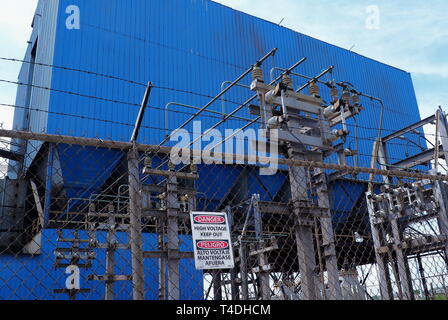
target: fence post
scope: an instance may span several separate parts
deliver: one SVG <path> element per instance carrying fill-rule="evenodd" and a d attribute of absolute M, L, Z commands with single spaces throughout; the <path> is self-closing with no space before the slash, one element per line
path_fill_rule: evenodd
<path fill-rule="evenodd" d="M 115 296 L 114 290 L 115 276 L 115 257 L 117 238 L 115 227 L 116 223 L 113 210 L 110 210 L 109 213 L 111 215 L 108 219 L 108 226 L 106 244 L 107 244 L 106 255 L 106 275 L 105 288 L 106 286 L 105 295 L 105 300 L 114 300 Z"/>
<path fill-rule="evenodd" d="M 314 220 L 308 215 L 303 215 L 300 208 L 300 203 L 306 200 L 308 187 L 307 182 L 307 171 L 305 167 L 290 166 L 289 169 L 290 184 L 291 190 L 291 197 L 293 204 L 293 208 L 296 221 L 295 233 L 299 266 L 302 284 L 303 296 L 303 300 L 316 300 L 317 298 L 315 282 L 315 254 L 313 238 L 313 232 L 312 228 L 314 224 Z M 289 153 L 291 160 L 304 160 L 304 155 L 294 151 L 294 148 L 290 148 Z"/>
<path fill-rule="evenodd" d="M 339 280 L 339 274 L 335 243 L 335 237 L 331 213 L 331 208 L 327 183 L 327 179 L 324 170 L 320 169 L 316 169 L 315 176 L 316 180 L 318 180 L 317 191 L 319 206 L 323 208 L 327 208 L 326 216 L 321 218 L 320 222 L 322 233 L 323 244 L 324 250 L 323 250 L 327 273 L 328 273 L 329 299 L 334 300 L 342 300 L 342 292 Z M 325 297 L 325 288 L 323 288 L 323 294 Z"/>
<path fill-rule="evenodd" d="M 170 174 L 167 180 L 167 235 L 168 241 L 167 245 L 168 269 L 168 300 L 180 300 L 180 286 L 179 263 L 179 234 L 178 213 L 179 209 L 178 194 L 178 183 L 176 175 L 174 173 L 174 168 L 170 168 Z M 171 162 L 168 166 L 172 166 Z"/>
<path fill-rule="evenodd" d="M 129 195 L 130 201 L 129 205 L 130 223 L 129 233 L 132 259 L 132 273 L 133 295 L 133 300 L 144 300 L 144 268 L 143 261 L 142 238 L 142 223 L 141 225 L 142 212 L 141 207 L 142 201 L 140 192 L 141 188 L 139 171 L 138 152 L 135 146 L 129 151 L 128 156 L 129 184 Z"/>

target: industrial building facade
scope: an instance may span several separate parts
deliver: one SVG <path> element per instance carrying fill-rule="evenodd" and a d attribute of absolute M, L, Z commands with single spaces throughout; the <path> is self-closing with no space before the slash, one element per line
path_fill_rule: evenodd
<path fill-rule="evenodd" d="M 357 155 L 347 160 L 347 166 L 370 167 L 373 144 L 376 138 L 421 120 L 410 74 L 401 70 L 208 0 L 40 0 L 33 21 L 33 30 L 19 77 L 16 105 L 25 107 L 15 109 L 14 130 L 46 134 L 128 142 L 131 136 L 147 82 L 154 83 L 137 143 L 158 145 L 202 106 L 273 48 L 279 49 L 262 64 L 265 82 L 270 82 L 301 58 L 308 58 L 292 77 L 295 85 L 300 86 L 310 81 L 302 75 L 314 76 L 331 66 L 335 67 L 322 80 L 346 81 L 359 92 L 382 100 L 382 104 L 377 100 L 361 97 L 362 111 L 356 121 L 347 119 L 353 138 L 345 143 L 357 151 Z M 36 235 L 29 235 L 18 241 L 20 230 L 1 237 L 1 248 L 10 248 L 0 255 L 0 298 L 27 299 L 31 298 L 50 299 L 63 298 L 52 291 L 58 287 L 64 287 L 66 276 L 62 270 L 53 270 L 58 233 L 51 223 L 53 205 L 45 202 L 46 198 L 64 198 L 66 211 L 75 211 L 105 190 L 122 171 L 127 156 L 119 150 L 18 140 L 16 151 L 22 150 L 27 156 L 22 163 L 10 164 L 9 179 L 18 179 L 20 175 L 34 175 L 42 186 L 43 210 L 45 225 L 41 233 L 41 250 L 35 254 L 23 253 L 23 248 Z M 258 171 L 222 165 L 213 167 L 198 166 L 197 195 L 197 211 L 220 212 L 256 193 L 262 201 L 288 202 L 287 174 L 283 171 L 271 176 L 258 175 Z M 365 199 L 367 175 L 360 175 L 349 180 L 335 179 L 329 185 L 333 227 L 336 234 L 350 227 L 362 235 L 370 234 L 368 219 L 358 218 L 366 214 Z M 249 89 L 251 79 L 245 78 L 221 99 L 197 117 L 205 131 L 253 95 Z M 180 261 L 180 299 L 204 299 L 204 273 L 195 269 L 192 258 Z M 157 258 L 145 259 L 146 299 L 158 299 Z M 217 128 L 222 130 L 243 128 L 251 117 L 250 108 L 244 108 Z M 362 250 L 363 257 L 355 257 L 357 252 L 347 252 L 338 264 L 351 259 L 360 264 L 373 263 L 374 255 L 371 245 Z M 388 148 L 390 158 L 403 158 L 419 151 L 419 147 L 398 145 Z M 131 299 L 131 282 L 116 283 L 116 299 Z M 156 250 L 157 236 L 150 230 L 143 233 L 143 242 L 148 250 Z M 103 284 L 95 284 L 94 293 L 79 294 L 77 298 L 102 299 Z M 126 255 L 116 263 L 122 274 L 130 274 L 131 257 Z M 180 251 L 191 251 L 193 243 L 188 233 L 180 236 Z M 332 97 L 319 83 L 323 101 L 331 101 Z M 93 261 L 92 274 L 99 273 L 100 265 Z M 82 282 L 88 287 L 87 275 L 83 275 Z M 193 131 L 192 122 L 184 128 Z M 86 236 L 87 231 L 80 231 L 79 237 Z M 3 231 L 11 228 L 4 222 Z M 418 140 L 421 149 L 427 145 Z M 11 246 L 11 236 L 16 239 Z"/>

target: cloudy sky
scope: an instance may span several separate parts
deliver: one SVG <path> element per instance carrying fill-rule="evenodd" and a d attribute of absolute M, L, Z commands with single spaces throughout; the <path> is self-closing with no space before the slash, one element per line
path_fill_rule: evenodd
<path fill-rule="evenodd" d="M 437 106 L 442 105 L 448 110 L 448 0 L 396 0 L 392 1 L 386 0 L 283 0 L 279 1 L 265 0 L 219 0 L 217 2 L 276 23 L 280 23 L 284 26 L 303 33 L 403 69 L 412 73 L 422 116 L 431 115 Z M 7 57 L 22 58 L 31 29 L 31 22 L 37 0 L 0 0 L 0 56 Z M 7 62 L 0 62 L 0 78 L 12 80 L 17 78 L 19 64 Z M 0 84 L 0 103 L 15 103 L 15 88 L 10 85 Z M 11 113 L 0 107 L 0 122 L 6 127 L 11 126 Z"/>

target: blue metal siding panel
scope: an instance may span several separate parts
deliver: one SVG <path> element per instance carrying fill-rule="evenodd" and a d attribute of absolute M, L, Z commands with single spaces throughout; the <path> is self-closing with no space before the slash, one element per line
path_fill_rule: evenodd
<path fill-rule="evenodd" d="M 222 81 L 233 79 L 271 48 L 276 47 L 280 49 L 276 57 L 265 64 L 266 70 L 274 66 L 287 67 L 303 56 L 309 57 L 309 61 L 298 69 L 302 74 L 315 75 L 331 64 L 336 67 L 334 77 L 339 80 L 349 80 L 361 91 L 385 99 L 387 109 L 384 120 L 385 130 L 392 130 L 418 120 L 419 115 L 411 80 L 407 73 L 356 54 L 209 1 L 189 1 L 183 0 L 153 1 L 134 0 L 125 2 L 116 0 L 99 0 L 94 2 L 83 0 L 72 1 L 62 0 L 59 12 L 55 64 L 95 71 L 138 81 L 144 83 L 150 79 L 157 85 L 214 95 L 219 92 Z M 56 116 L 51 116 L 49 131 L 106 138 L 125 140 L 129 138 L 138 107 L 52 93 L 52 111 L 62 111 L 97 118 L 128 123 L 130 126 Z M 90 75 L 71 73 L 61 70 L 54 70 L 53 87 L 138 104 L 144 92 L 143 87 Z M 208 98 L 177 92 L 154 89 L 149 103 L 157 109 L 151 109 L 143 124 L 152 128 L 143 130 L 141 138 L 144 142 L 157 143 L 164 137 L 164 105 L 172 100 L 200 107 L 207 102 Z M 372 128 L 360 130 L 362 139 L 374 139 L 379 119 L 379 105 L 363 99 L 367 108 L 360 117 L 360 126 Z M 77 4 L 81 9 L 81 30 L 66 30 L 65 25 L 66 15 L 63 8 L 70 4 Z M 182 112 L 170 113 L 170 129 L 174 129 L 187 119 L 193 110 L 178 108 Z M 251 94 L 246 90 L 235 88 L 225 97 L 241 102 L 245 101 Z M 361 142 L 362 165 L 369 165 L 367 155 L 371 154 L 371 140 Z M 208 128 L 217 121 L 216 117 L 202 116 L 203 126 Z M 220 129 L 241 127 L 245 122 L 231 120 Z M 216 102 L 210 109 L 220 111 L 221 104 Z M 237 106 L 226 103 L 227 112 Z M 296 79 L 296 84 L 305 83 L 303 79 Z M 248 115 L 247 110 L 242 110 L 239 115 Z M 243 83 L 251 82 L 248 77 Z"/>
<path fill-rule="evenodd" d="M 335 65 L 334 79 L 351 81 L 358 90 L 384 99 L 386 107 L 384 119 L 384 133 L 420 119 L 411 79 L 408 73 L 293 31 L 231 9 L 209 1 L 180 0 L 156 1 L 133 0 L 124 2 L 119 0 L 77 1 L 61 0 L 58 13 L 54 18 L 55 22 L 45 24 L 52 27 L 57 22 L 54 64 L 88 70 L 142 82 L 150 80 L 157 85 L 207 94 L 212 96 L 219 92 L 221 83 L 225 80 L 232 80 L 257 59 L 273 47 L 280 49 L 276 56 L 265 63 L 265 71 L 275 66 L 287 67 L 305 55 L 310 59 L 297 70 L 303 74 L 314 75 L 330 65 Z M 50 111 L 101 119 L 109 122 L 50 114 L 47 132 L 54 133 L 124 140 L 129 139 L 139 107 L 55 92 L 51 92 Z M 53 88 L 72 91 L 87 95 L 139 104 L 145 87 L 87 74 L 57 69 L 53 70 L 52 78 L 48 68 L 39 70 L 36 77 L 44 81 L 51 79 Z M 168 102 L 175 101 L 197 106 L 203 106 L 210 98 L 187 93 L 154 89 L 150 101 L 151 107 L 144 120 L 144 128 L 141 133 L 141 142 L 158 143 L 164 138 L 164 107 Z M 366 110 L 360 116 L 360 166 L 369 166 L 373 141 L 376 137 L 380 110 L 378 103 L 363 99 Z M 81 30 L 68 30 L 65 25 L 65 7 L 74 4 L 81 8 Z M 178 111 L 169 113 L 170 129 L 174 129 L 188 119 L 193 110 L 178 107 Z M 230 100 L 242 102 L 252 95 L 248 90 L 235 87 L 225 97 Z M 39 26 L 39 31 L 46 42 L 40 47 L 51 51 L 53 33 Z M 44 129 L 47 117 L 46 113 L 39 113 L 34 117 L 36 124 L 32 128 L 37 131 Z M 218 121 L 217 117 L 204 113 L 200 118 L 204 130 Z M 403 156 L 407 147 L 389 148 L 392 161 Z M 232 120 L 219 127 L 223 132 L 225 128 L 238 128 L 244 125 L 244 121 Z M 57 7 L 57 1 L 52 1 L 44 16 L 47 21 Z M 222 106 L 218 101 L 210 109 L 220 111 Z M 230 112 L 236 105 L 226 102 L 226 111 Z M 244 109 L 238 115 L 249 117 L 248 110 Z M 295 78 L 296 85 L 303 84 L 306 80 Z M 49 92 L 40 92 L 47 95 L 39 100 L 46 101 Z M 329 100 L 327 91 L 323 98 Z M 242 82 L 250 83 L 249 77 Z"/>
<path fill-rule="evenodd" d="M 42 236 L 43 242 L 41 254 L 32 256 L 0 255 L 0 300 L 68 300 L 68 294 L 55 294 L 52 290 L 65 288 L 65 283 L 67 276 L 64 269 L 54 269 L 55 253 L 57 237 L 56 230 L 45 229 Z M 193 259 L 182 259 L 180 263 L 180 294 L 182 300 L 203 300 L 203 287 L 202 272 L 195 271 Z M 87 280 L 88 275 L 105 275 L 105 263 L 106 259 L 104 250 L 96 250 L 97 257 L 94 261 L 91 269 L 80 269 L 81 288 L 90 288 L 92 292 L 77 295 L 77 300 L 104 300 L 105 282 Z M 145 259 L 145 299 L 150 300 L 158 300 L 157 259 Z M 129 251 L 122 251 L 116 261 L 116 273 L 126 275 L 131 274 L 131 259 Z M 132 300 L 132 283 L 128 281 L 119 281 L 115 283 L 116 300 Z M 153 234 L 143 234 L 144 250 L 156 250 L 157 244 L 157 236 Z M 191 237 L 180 236 L 181 251 L 193 251 Z M 127 243 L 127 235 L 119 232 L 117 236 L 120 243 Z M 105 232 L 99 232 L 98 237 L 99 242 L 105 242 Z M 86 232 L 79 232 L 80 238 L 87 238 Z M 71 231 L 63 231 L 66 236 L 72 235 Z"/>
<path fill-rule="evenodd" d="M 309 60 L 296 71 L 314 76 L 330 65 L 335 65 L 334 79 L 351 81 L 358 90 L 384 99 L 386 107 L 384 130 L 393 130 L 419 120 L 419 114 L 411 79 L 408 73 L 293 31 L 231 9 L 207 0 L 53 0 L 40 2 L 40 8 L 44 8 L 42 26 L 38 28 L 40 45 L 39 62 L 97 72 L 141 82 L 153 81 L 155 85 L 187 90 L 213 96 L 219 92 L 223 80 L 233 80 L 260 57 L 274 47 L 280 48 L 277 55 L 265 63 L 264 70 L 270 70 L 273 66 L 287 68 L 305 55 Z M 50 107 L 49 112 L 58 112 L 130 124 L 125 125 L 43 113 L 34 113 L 32 130 L 53 133 L 124 140 L 129 140 L 139 107 L 102 101 L 78 96 L 40 90 L 33 97 L 33 107 Z M 36 69 L 38 84 L 62 90 L 139 104 L 145 87 L 77 72 L 42 67 Z M 198 106 L 204 105 L 210 99 L 193 94 L 155 89 L 151 93 L 150 108 L 142 125 L 149 127 L 142 130 L 140 142 L 158 144 L 164 137 L 164 105 L 172 101 Z M 198 189 L 206 194 L 210 209 L 217 205 L 238 176 L 239 169 L 214 168 L 212 174 L 209 168 L 202 168 Z M 362 99 L 366 109 L 360 117 L 360 157 L 362 166 L 369 166 L 373 140 L 376 136 L 380 110 L 378 104 Z M 75 4 L 81 8 L 81 30 L 67 30 L 65 26 L 65 7 Z M 30 260 L 30 266 L 43 263 L 50 271 L 53 248 L 45 243 L 46 254 Z M 191 110 L 179 107 L 180 112 L 170 112 L 170 128 L 174 129 L 190 117 L 182 112 Z M 252 95 L 248 90 L 235 88 L 225 97 L 230 100 L 242 102 Z M 99 178 L 103 166 L 87 163 L 93 171 L 82 177 L 86 184 Z M 283 178 L 265 177 L 270 193 L 275 193 L 280 187 Z M 201 273 L 182 267 L 182 275 L 195 275 L 195 288 L 202 287 Z M 201 116 L 203 128 L 208 128 L 218 121 L 215 117 Z M 231 120 L 219 128 L 238 128 L 244 125 L 243 121 Z M 261 193 L 263 198 L 268 198 L 252 179 L 249 191 Z M 72 196 L 81 196 L 87 188 L 68 188 Z M 69 186 L 81 178 L 64 174 L 65 184 Z M 66 171 L 72 169 L 67 153 L 61 166 Z M 404 154 L 403 148 L 389 149 L 393 158 Z M 209 109 L 220 111 L 222 105 L 218 102 Z M 236 105 L 226 102 L 226 111 L 230 112 Z M 306 80 L 294 78 L 297 87 Z M 239 112 L 239 116 L 249 116 L 247 109 Z M 250 84 L 249 76 L 243 83 Z"/>

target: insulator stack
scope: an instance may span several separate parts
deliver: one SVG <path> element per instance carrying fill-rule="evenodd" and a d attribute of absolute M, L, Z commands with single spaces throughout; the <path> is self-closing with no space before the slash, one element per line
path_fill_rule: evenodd
<path fill-rule="evenodd" d="M 334 102 L 338 100 L 339 98 L 339 92 L 337 88 L 338 87 L 333 86 L 330 91 L 330 94 Z"/>
<path fill-rule="evenodd" d="M 342 95 L 342 99 L 345 103 L 349 103 L 350 101 L 351 95 L 349 91 L 348 90 L 344 90 Z"/>
<path fill-rule="evenodd" d="M 282 82 L 287 88 L 292 89 L 293 83 L 291 78 L 288 74 L 284 74 L 282 77 Z"/>
<path fill-rule="evenodd" d="M 257 80 L 263 82 L 264 82 L 263 75 L 263 71 L 259 66 L 255 66 L 253 69 L 252 74 L 252 78 L 253 80 Z"/>
<path fill-rule="evenodd" d="M 149 168 L 148 169 L 152 168 L 152 158 L 148 156 L 146 156 L 144 160 L 144 164 L 145 168 Z"/>
<path fill-rule="evenodd" d="M 360 98 L 358 94 L 356 93 L 355 92 L 352 96 L 352 101 L 353 105 L 359 105 L 360 103 Z"/>

